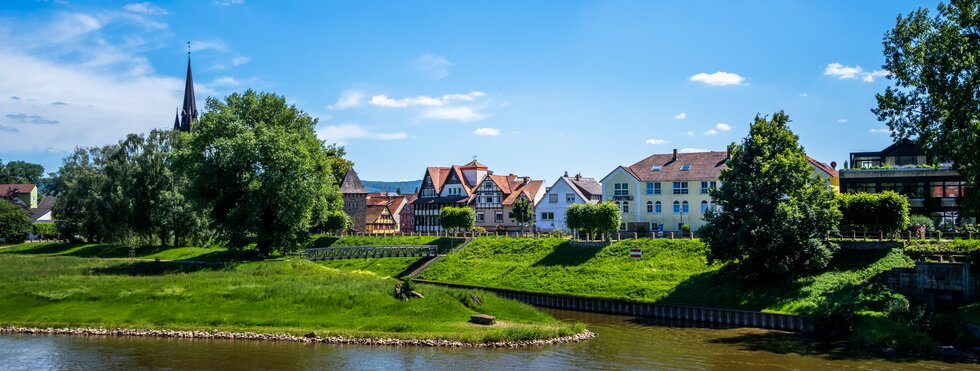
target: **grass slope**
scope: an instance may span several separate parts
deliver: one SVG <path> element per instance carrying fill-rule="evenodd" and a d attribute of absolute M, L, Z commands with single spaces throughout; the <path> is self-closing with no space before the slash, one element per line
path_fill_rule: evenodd
<path fill-rule="evenodd" d="M 86 326 L 247 331 L 300 334 L 313 331 L 320 335 L 339 335 L 369 337 L 450 339 L 474 342 L 547 338 L 572 334 L 582 329 L 581 325 L 563 324 L 529 306 L 487 294 L 427 286 L 419 289 L 427 298 L 402 302 L 391 297 L 394 281 L 369 273 L 348 273 L 301 260 L 252 262 L 218 268 L 157 262 L 137 262 L 60 256 L 43 258 L 18 255 L 2 254 L 0 258 L 0 303 L 0 324 L 12 325 L 67 327 Z M 470 315 L 478 312 L 494 315 L 502 322 L 499 326 L 483 327 L 467 323 Z M 468 297 L 478 293 L 483 305 L 475 305 Z"/>
<path fill-rule="evenodd" d="M 779 283 L 746 283 L 738 279 L 728 266 L 720 264 L 709 265 L 705 257 L 707 246 L 696 240 L 643 239 L 622 241 L 605 247 L 576 246 L 562 239 L 526 239 L 483 237 L 476 239 L 460 252 L 449 255 L 423 272 L 420 278 L 437 281 L 530 291 L 672 303 L 791 313 L 811 313 L 828 293 L 854 283 L 866 280 L 879 272 L 893 267 L 910 265 L 911 261 L 898 250 L 871 252 L 841 252 L 824 273 Z M 641 248 L 644 258 L 637 259 L 628 257 L 630 248 Z"/>
<path fill-rule="evenodd" d="M 0 254 L 12 254 L 46 256 L 70 256 L 92 258 L 129 258 L 131 249 L 135 249 L 135 257 L 143 259 L 182 260 L 194 260 L 214 262 L 248 258 L 251 254 L 232 252 L 223 248 L 178 247 L 144 246 L 132 248 L 128 246 L 111 244 L 96 244 L 49 242 L 41 243 L 25 243 L 10 246 L 0 250 Z"/>
<path fill-rule="evenodd" d="M 462 243 L 461 239 L 453 239 L 430 236 L 348 236 L 340 237 L 316 236 L 310 246 L 319 247 L 370 246 L 421 245 L 437 245 L 440 252 L 444 252 Z M 413 257 L 404 258 L 376 258 L 317 261 L 321 265 L 346 271 L 363 271 L 372 272 L 384 277 L 394 277 L 420 261 L 423 258 Z"/>

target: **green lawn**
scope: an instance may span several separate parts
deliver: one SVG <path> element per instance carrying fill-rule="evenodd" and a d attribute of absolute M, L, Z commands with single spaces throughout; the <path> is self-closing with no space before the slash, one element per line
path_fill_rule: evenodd
<path fill-rule="evenodd" d="M 899 249 L 888 251 L 840 252 L 825 272 L 780 283 L 743 282 L 728 267 L 721 264 L 708 265 L 705 255 L 707 246 L 696 240 L 643 239 L 622 241 L 605 247 L 576 246 L 563 239 L 524 239 L 487 237 L 476 239 L 458 253 L 451 254 L 423 272 L 420 278 L 437 281 L 539 292 L 628 299 L 646 301 L 792 313 L 811 313 L 828 293 L 865 280 L 891 267 L 912 265 Z M 644 258 L 637 259 L 628 257 L 630 248 L 641 248 Z"/>
<path fill-rule="evenodd" d="M 436 245 L 440 252 L 444 252 L 462 243 L 462 238 L 448 238 L 435 236 L 352 236 L 334 237 L 319 235 L 313 237 L 310 242 L 308 247 L 335 247 L 358 246 L 411 245 Z"/>
<path fill-rule="evenodd" d="M 473 342 L 546 338 L 571 334 L 582 330 L 582 326 L 561 323 L 529 306 L 482 293 L 422 285 L 419 290 L 426 298 L 404 302 L 392 298 L 395 281 L 367 272 L 344 272 L 303 260 L 262 261 L 227 265 L 220 267 L 146 261 L 139 262 L 65 256 L 46 257 L 0 254 L 0 312 L 0 324 L 47 327 L 110 327 L 247 331 L 300 334 L 314 331 L 319 335 L 337 335 L 372 337 L 453 339 Z M 497 317 L 501 324 L 491 327 L 468 324 L 469 315 L 483 312 Z M 476 305 L 468 297 L 473 294 L 479 295 L 483 305 Z"/>

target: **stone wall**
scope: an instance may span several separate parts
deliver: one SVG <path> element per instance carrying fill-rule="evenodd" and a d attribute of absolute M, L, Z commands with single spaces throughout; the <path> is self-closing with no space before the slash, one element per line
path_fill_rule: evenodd
<path fill-rule="evenodd" d="M 942 309 L 947 306 L 955 307 L 973 301 L 979 287 L 969 263 L 925 262 L 917 262 L 914 267 L 904 268 L 894 268 L 875 277 L 876 282 L 882 283 L 894 291 L 902 294 L 914 302 L 925 303 L 929 310 Z"/>

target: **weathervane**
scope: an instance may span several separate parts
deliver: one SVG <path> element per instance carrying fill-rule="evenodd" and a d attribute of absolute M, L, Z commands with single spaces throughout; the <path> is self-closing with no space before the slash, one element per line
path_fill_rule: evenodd
<path fill-rule="evenodd" d="M 190 57 L 191 51 L 190 41 L 187 41 L 187 52 L 189 57 Z"/>

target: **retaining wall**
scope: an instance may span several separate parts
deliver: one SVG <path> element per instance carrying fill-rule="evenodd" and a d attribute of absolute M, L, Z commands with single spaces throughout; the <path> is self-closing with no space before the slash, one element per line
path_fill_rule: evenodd
<path fill-rule="evenodd" d="M 812 322 L 807 316 L 726 309 L 652 303 L 613 299 L 593 298 L 567 295 L 536 293 L 514 290 L 482 287 L 422 280 L 416 280 L 416 282 L 425 283 L 455 288 L 484 290 L 505 298 L 516 300 L 532 305 L 551 308 L 602 313 L 650 317 L 678 320 L 694 321 L 727 326 L 748 327 L 800 332 L 812 332 Z"/>

